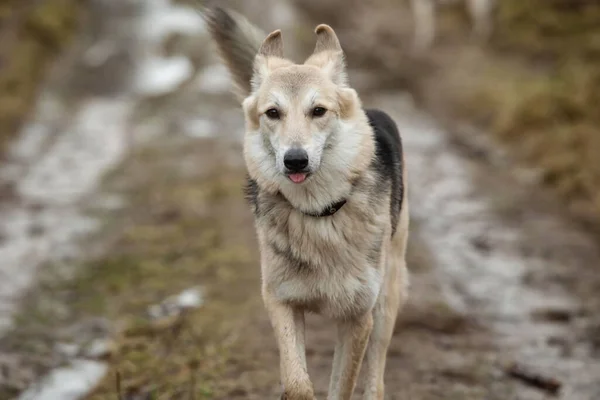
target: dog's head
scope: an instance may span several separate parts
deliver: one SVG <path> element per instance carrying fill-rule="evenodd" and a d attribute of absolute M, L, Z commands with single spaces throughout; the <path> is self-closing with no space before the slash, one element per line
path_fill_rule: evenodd
<path fill-rule="evenodd" d="M 357 93 L 348 86 L 344 54 L 334 30 L 329 25 L 319 25 L 316 29 L 317 42 L 313 54 L 302 64 L 296 64 L 284 57 L 281 30 L 274 31 L 252 49 L 252 38 L 257 37 L 258 30 L 241 17 L 227 14 L 216 15 L 209 22 L 221 53 L 232 74 L 244 110 L 246 122 L 245 159 L 250 174 L 259 184 L 286 192 L 299 191 L 312 185 L 330 186 L 336 181 L 346 181 L 370 159 L 372 137 Z"/>
<path fill-rule="evenodd" d="M 250 95 L 242 102 L 248 126 L 248 135 L 255 137 L 247 143 L 251 145 L 246 158 L 250 168 L 268 167 L 295 184 L 301 184 L 321 168 L 326 147 L 332 145 L 330 137 L 344 130 L 344 121 L 350 118 L 361 109 L 355 90 L 348 88 L 343 53 L 333 29 L 326 25 L 321 25 L 316 28 L 317 44 L 314 52 L 304 64 L 298 65 L 283 58 L 283 44 L 281 31 L 272 32 L 262 44 L 255 61 Z"/>

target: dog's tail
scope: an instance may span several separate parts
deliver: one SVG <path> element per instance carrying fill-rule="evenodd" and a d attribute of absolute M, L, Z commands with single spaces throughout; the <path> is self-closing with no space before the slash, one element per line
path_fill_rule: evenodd
<path fill-rule="evenodd" d="M 234 93 L 240 101 L 247 97 L 251 91 L 251 81 L 253 73 L 253 66 L 255 57 L 263 41 L 267 35 L 241 15 L 233 11 L 208 4 L 203 9 L 203 14 L 211 35 L 217 46 L 218 52 L 231 74 L 234 84 Z"/>

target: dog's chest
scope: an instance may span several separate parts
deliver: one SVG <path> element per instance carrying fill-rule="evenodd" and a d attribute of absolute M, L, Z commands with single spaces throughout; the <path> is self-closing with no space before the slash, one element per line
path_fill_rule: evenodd
<path fill-rule="evenodd" d="M 381 285 L 381 277 L 380 264 L 384 237 L 382 222 L 379 218 L 363 219 L 347 210 L 342 210 L 332 216 L 318 218 L 302 216 L 299 212 L 290 214 L 287 219 L 278 220 L 266 233 L 267 242 L 274 257 L 273 273 L 270 277 L 276 295 L 283 301 L 294 303 L 335 318 L 341 318 L 359 314 L 371 308 L 376 301 Z"/>
<path fill-rule="evenodd" d="M 380 291 L 382 280 L 380 271 L 374 268 L 369 267 L 352 274 L 321 274 L 317 272 L 308 274 L 291 276 L 276 283 L 275 294 L 280 301 L 295 305 L 334 319 L 348 319 L 365 313 L 375 305 Z"/>

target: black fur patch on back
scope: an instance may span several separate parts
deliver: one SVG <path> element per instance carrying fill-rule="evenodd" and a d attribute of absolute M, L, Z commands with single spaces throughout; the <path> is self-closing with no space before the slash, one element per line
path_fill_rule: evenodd
<path fill-rule="evenodd" d="M 364 110 L 375 133 L 376 149 L 375 159 L 373 160 L 372 167 L 378 172 L 380 184 L 391 184 L 390 211 L 392 231 L 392 236 L 395 234 L 403 201 L 404 193 L 403 171 L 402 144 L 399 132 L 396 123 L 385 112 L 375 109 Z"/>

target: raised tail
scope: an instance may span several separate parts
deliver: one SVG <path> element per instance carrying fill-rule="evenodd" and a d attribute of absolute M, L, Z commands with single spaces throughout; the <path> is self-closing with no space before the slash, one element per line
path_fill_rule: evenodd
<path fill-rule="evenodd" d="M 202 13 L 207 24 L 211 35 L 217 46 L 218 52 L 231 74 L 234 84 L 234 93 L 240 101 L 247 97 L 251 92 L 251 82 L 253 74 L 254 59 L 266 35 L 263 31 L 255 26 L 243 16 L 233 11 L 216 6 L 206 5 L 203 9 Z"/>

